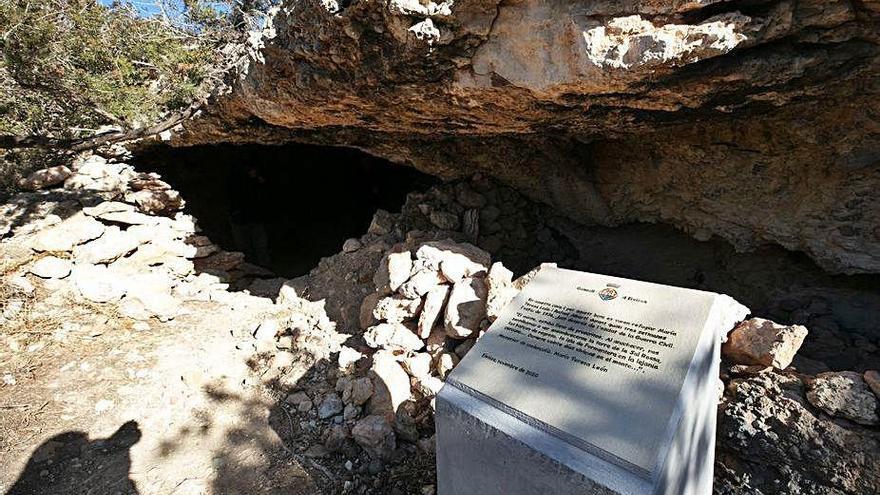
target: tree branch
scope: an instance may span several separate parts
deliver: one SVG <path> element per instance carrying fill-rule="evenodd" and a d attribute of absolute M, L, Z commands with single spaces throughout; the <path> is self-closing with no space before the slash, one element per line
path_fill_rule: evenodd
<path fill-rule="evenodd" d="M 43 136 L 28 136 L 0 135 L 0 149 L 38 148 L 43 149 L 58 149 L 78 152 L 97 148 L 106 145 L 152 137 L 172 128 L 188 119 L 202 106 L 198 103 L 194 103 L 186 109 L 153 126 L 133 130 L 108 132 L 87 138 L 77 139 L 60 139 Z"/>

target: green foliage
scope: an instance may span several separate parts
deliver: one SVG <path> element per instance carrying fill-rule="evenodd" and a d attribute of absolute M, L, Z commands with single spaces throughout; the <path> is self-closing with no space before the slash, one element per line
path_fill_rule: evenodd
<path fill-rule="evenodd" d="M 102 125 L 111 124 L 132 128 L 152 123 L 170 111 L 188 105 L 218 61 L 215 50 L 218 39 L 214 30 L 203 29 L 195 22 L 186 30 L 157 18 L 141 18 L 128 5 L 118 3 L 109 8 L 92 0 L 8 0 L 0 4 L 0 133 L 49 135 L 58 138 L 77 137 Z M 208 19 L 207 7 L 200 6 L 197 14 L 199 19 Z"/>
<path fill-rule="evenodd" d="M 268 6 L 273 0 L 137 0 L 141 8 L 149 1 L 154 2 L 148 10 L 137 10 L 131 0 L 116 0 L 109 7 L 94 0 L 0 0 L 0 135 L 33 136 L 63 140 L 86 138 L 111 125 L 124 131 L 150 126 L 165 119 L 173 112 L 189 106 L 199 95 L 208 91 L 212 82 L 221 78 L 225 69 L 220 47 L 240 38 L 251 5 Z M 19 149 L 0 152 L 0 195 L 30 170 L 63 160 L 64 150 Z"/>

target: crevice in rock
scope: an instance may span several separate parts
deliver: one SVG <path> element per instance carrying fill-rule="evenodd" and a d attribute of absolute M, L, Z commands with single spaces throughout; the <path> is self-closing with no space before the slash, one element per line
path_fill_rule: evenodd
<path fill-rule="evenodd" d="M 187 199 L 186 211 L 196 217 L 205 234 L 226 251 L 240 251 L 245 253 L 247 260 L 288 278 L 305 274 L 322 258 L 338 252 L 348 238 L 357 237 L 367 229 L 376 209 L 399 210 L 408 192 L 431 185 L 435 180 L 409 167 L 402 167 L 351 148 L 289 144 L 278 146 L 242 145 L 199 146 L 187 148 L 151 148 L 135 156 L 135 165 L 139 171 L 158 172 Z M 259 239 L 264 234 L 266 238 L 265 247 Z"/>

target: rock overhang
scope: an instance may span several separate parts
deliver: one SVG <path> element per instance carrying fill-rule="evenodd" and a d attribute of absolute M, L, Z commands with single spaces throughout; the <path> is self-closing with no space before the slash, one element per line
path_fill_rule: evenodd
<path fill-rule="evenodd" d="M 880 52 L 877 45 L 878 8 L 874 2 L 716 2 L 646 1 L 612 2 L 468 1 L 435 3 L 413 1 L 333 3 L 314 1 L 284 3 L 254 45 L 253 55 L 226 95 L 218 97 L 201 118 L 187 124 L 172 143 L 301 141 L 352 146 L 445 178 L 486 172 L 581 221 L 611 225 L 632 221 L 666 221 L 701 238 L 719 235 L 745 250 L 768 242 L 806 252 L 830 272 L 880 272 L 880 205 L 870 193 L 880 180 L 876 157 L 880 144 L 876 114 Z"/>

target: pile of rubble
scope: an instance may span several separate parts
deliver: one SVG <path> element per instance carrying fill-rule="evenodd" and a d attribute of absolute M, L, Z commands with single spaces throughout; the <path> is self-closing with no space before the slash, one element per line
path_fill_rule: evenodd
<path fill-rule="evenodd" d="M 184 205 L 180 195 L 154 173 L 138 173 L 130 165 L 94 155 L 77 160 L 71 168 L 59 166 L 37 171 L 22 181 L 22 188 L 32 190 L 13 197 L 0 212 L 0 235 L 6 255 L 4 268 L 18 267 L 10 282 L 27 288 L 30 284 L 23 275 L 32 274 L 55 288 L 70 284 L 83 299 L 95 303 L 118 303 L 120 314 L 136 321 L 139 328 L 147 328 L 150 318 L 166 321 L 176 318 L 186 300 L 218 300 L 240 297 L 227 290 L 230 282 L 252 283 L 270 274 L 263 269 L 245 262 L 243 253 L 223 251 L 199 231 L 195 219 L 180 211 Z M 272 304 L 268 299 L 257 304 Z"/>
<path fill-rule="evenodd" d="M 421 236 L 409 234 L 407 241 L 391 246 L 380 259 L 372 281 L 373 291 L 364 296 L 360 309 L 361 332 L 348 342 L 358 348 L 342 347 L 337 367 L 316 380 L 327 382 L 323 388 L 301 387 L 287 398 L 300 412 L 313 415 L 327 426 L 312 452 L 324 456 L 340 453 L 347 462 L 369 469 L 361 477 L 356 471 L 347 473 L 347 488 L 359 494 L 370 488 L 369 466 L 397 465 L 416 452 L 433 453 L 433 400 L 448 374 L 502 310 L 544 265 L 517 279 L 499 261 L 492 264 L 490 254 L 470 244 L 448 240 L 413 241 Z M 860 472 L 862 478 L 850 493 L 869 493 L 880 481 L 880 460 L 853 457 L 847 444 L 857 444 L 867 451 L 880 452 L 877 373 L 829 372 L 809 376 L 790 366 L 809 331 L 801 325 L 781 325 L 759 317 L 744 321 L 730 331 L 723 346 L 724 364 L 720 383 L 721 390 L 718 484 L 721 493 L 753 493 L 766 485 L 763 478 L 770 471 L 787 471 L 791 488 L 810 487 L 815 493 L 828 493 L 837 472 Z M 823 444 L 821 464 L 801 465 L 791 450 L 806 440 Z M 780 438 L 782 443 L 758 447 L 761 438 Z M 429 478 L 431 463 L 426 463 L 425 476 Z M 359 249 L 370 251 L 370 246 L 362 244 Z M 809 472 L 816 480 L 803 479 Z"/>
<path fill-rule="evenodd" d="M 338 365 L 298 385 L 288 399 L 303 416 L 315 422 L 311 455 L 339 456 L 339 464 L 354 467 L 338 472 L 352 493 L 395 491 L 377 481 L 384 475 L 394 479 L 398 469 L 420 469 L 425 480 L 433 478 L 433 398 L 452 369 L 505 306 L 529 280 L 535 270 L 514 281 L 512 273 L 492 258 L 508 261 L 506 252 L 519 260 L 542 258 L 529 250 L 529 242 L 517 241 L 506 226 L 533 222 L 552 233 L 552 216 L 537 220 L 538 210 L 493 214 L 506 189 L 476 180 L 465 183 L 446 184 L 410 195 L 400 214 L 378 211 L 364 236 L 346 241 L 341 252 L 324 260 L 308 275 L 285 283 L 298 293 L 327 299 L 327 310 L 343 332 L 353 335 L 340 352 Z M 732 329 L 724 346 L 716 483 L 720 493 L 795 492 L 803 488 L 815 493 L 829 493 L 840 473 L 861 473 L 861 479 L 849 493 L 872 493 L 880 484 L 880 460 L 852 456 L 847 444 L 859 445 L 862 450 L 880 453 L 880 433 L 876 428 L 878 399 L 869 389 L 876 373 L 830 372 L 814 374 L 791 365 L 808 332 L 805 326 L 781 324 L 755 317 Z M 801 462 L 797 449 L 810 442 L 824 445 L 817 455 L 823 462 Z M 565 260 L 566 243 L 549 243 L 559 252 L 543 259 Z M 503 238 L 506 247 L 496 250 L 491 240 Z M 787 480 L 789 488 L 782 490 L 774 480 Z M 424 459 L 417 467 L 407 464 L 415 459 Z M 532 267 L 516 267 L 521 273 Z"/>
<path fill-rule="evenodd" d="M 359 333 L 341 350 L 338 368 L 327 371 L 325 387 L 309 390 L 305 386 L 289 397 L 299 410 L 315 416 L 326 425 L 313 451 L 323 456 L 339 453 L 347 464 L 364 468 L 345 471 L 346 487 L 354 493 L 369 493 L 377 466 L 390 465 L 390 470 L 421 452 L 432 460 L 421 465 L 426 479 L 432 477 L 433 425 L 432 401 L 447 375 L 506 305 L 541 267 L 514 281 L 511 272 L 481 249 L 467 243 L 436 239 L 439 233 L 410 231 L 397 244 L 386 245 L 389 236 L 374 228 L 381 221 L 392 231 L 400 226 L 401 216 L 379 214 L 374 221 L 373 232 L 357 241 L 358 246 L 322 264 L 345 268 L 350 260 L 379 254 L 374 276 L 345 277 L 345 283 L 371 285 L 359 308 Z M 872 493 L 880 484 L 880 462 L 873 456 L 852 456 L 852 445 L 866 452 L 879 452 L 877 372 L 827 372 L 810 376 L 791 366 L 808 332 L 801 325 L 783 325 L 761 318 L 751 318 L 731 330 L 723 347 L 722 397 L 720 402 L 717 477 L 718 493 L 764 493 L 769 487 L 785 494 L 808 488 L 812 493 L 831 493 L 840 473 L 861 473 L 846 477 L 853 493 Z M 805 464 L 799 446 L 812 442 L 824 446 Z M 293 280 L 289 284 L 302 285 L 304 280 Z"/>
<path fill-rule="evenodd" d="M 372 278 L 373 291 L 366 296 L 360 306 L 360 323 L 364 331 L 350 338 L 347 346 L 339 346 L 340 339 L 330 341 L 337 366 L 322 368 L 323 372 L 295 384 L 284 400 L 301 416 L 314 419 L 304 422 L 306 430 L 322 423 L 326 425 L 306 455 L 322 457 L 336 453 L 344 454 L 347 470 L 341 473 L 349 490 L 359 491 L 373 486 L 371 480 L 387 463 L 398 464 L 415 450 L 421 452 L 426 467 L 433 465 L 433 401 L 447 375 L 465 355 L 502 309 L 536 273 L 537 269 L 518 279 L 500 263 L 492 264 L 490 254 L 470 244 L 445 240 L 419 242 L 409 247 L 405 244 L 396 245 L 383 255 Z M 294 358 L 286 349 L 296 331 L 283 322 L 264 322 L 254 335 L 265 343 L 261 350 L 279 349 L 270 360 Z M 280 288 L 277 305 L 295 296 L 295 280 Z"/>
<path fill-rule="evenodd" d="M 492 264 L 488 253 L 470 244 L 444 240 L 426 242 L 412 250 L 395 250 L 384 257 L 374 278 L 376 290 L 365 298 L 361 307 L 361 322 L 364 343 L 372 350 L 372 365 L 369 372 L 374 392 L 367 406 L 368 416 L 357 423 L 352 432 L 357 442 L 379 457 L 389 457 L 393 442 L 378 442 L 371 435 L 384 421 L 386 433 L 393 426 L 397 434 L 411 441 L 419 440 L 416 424 L 424 422 L 433 411 L 433 401 L 447 375 L 467 353 L 501 310 L 533 276 L 535 271 L 513 282 L 511 272 L 500 263 Z M 346 393 L 357 380 L 344 375 L 337 386 L 347 407 L 356 408 L 362 404 L 356 394 Z M 357 417 L 358 409 L 353 409 L 349 417 Z M 423 430 L 431 431 L 429 423 Z"/>

